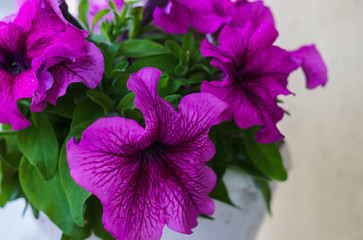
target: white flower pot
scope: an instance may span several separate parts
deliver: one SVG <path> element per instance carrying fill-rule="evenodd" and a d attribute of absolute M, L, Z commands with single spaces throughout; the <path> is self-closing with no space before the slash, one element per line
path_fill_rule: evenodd
<path fill-rule="evenodd" d="M 254 185 L 250 177 L 245 174 L 241 171 L 236 169 L 229 169 L 224 177 L 231 199 L 240 208 L 236 208 L 221 202 L 215 201 L 216 208 L 213 217 L 216 220 L 211 220 L 203 218 L 198 218 L 198 226 L 193 231 L 194 233 L 190 235 L 186 235 L 174 232 L 166 227 L 164 229 L 162 240 L 219 240 L 223 239 L 244 240 L 254 240 L 256 235 L 264 217 L 267 211 L 261 194 L 257 188 Z"/>
<path fill-rule="evenodd" d="M 216 220 L 211 220 L 203 218 L 198 219 L 198 226 L 193 229 L 194 234 L 186 235 L 175 232 L 165 227 L 162 240 L 219 240 L 223 239 L 244 240 L 254 240 L 263 219 L 266 214 L 266 208 L 261 194 L 254 185 L 250 177 L 246 175 L 241 171 L 235 169 L 227 171 L 224 179 L 226 184 L 232 201 L 241 208 L 236 208 L 221 202 L 215 201 L 216 208 L 213 216 Z M 5 239 L 24 240 L 53 240 L 61 239 L 62 232 L 42 213 L 37 221 L 33 216 L 29 207 L 23 219 L 21 215 L 25 204 L 23 198 L 16 201 L 8 204 L 6 208 L 0 212 L 0 222 L 3 221 L 3 227 L 6 223 L 10 228 L 1 229 L 0 240 L 7 236 L 12 236 Z M 99 240 L 97 236 L 92 236 L 87 240 Z M 23 229 L 19 232 L 17 229 Z"/>
<path fill-rule="evenodd" d="M 219 240 L 223 239 L 240 240 L 254 240 L 261 224 L 267 211 L 262 195 L 254 185 L 251 178 L 242 171 L 237 169 L 228 169 L 224 178 L 231 200 L 240 208 L 236 208 L 221 202 L 215 201 L 216 208 L 213 216 L 215 220 L 211 220 L 203 218 L 198 219 L 198 226 L 193 230 L 194 234 L 186 235 L 175 232 L 165 227 L 163 233 L 162 240 Z M 53 240 L 61 239 L 62 232 L 41 212 L 39 220 L 34 219 L 33 215 L 29 207 L 23 218 L 22 213 L 25 203 L 23 199 L 20 199 L 7 204 L 5 209 L 0 210 L 0 239 L 27 240 Z M 281 150 L 285 164 L 289 169 L 289 158 L 285 147 L 283 146 Z M 87 240 L 100 240 L 95 236 L 91 236 Z"/>

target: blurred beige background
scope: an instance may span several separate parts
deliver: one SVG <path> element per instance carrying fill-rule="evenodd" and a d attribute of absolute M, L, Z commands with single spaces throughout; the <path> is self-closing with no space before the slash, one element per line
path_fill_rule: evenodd
<path fill-rule="evenodd" d="M 291 76 L 289 87 L 291 91 L 296 92 L 296 97 L 287 97 L 284 105 L 291 113 L 291 117 L 285 117 L 279 126 L 288 141 L 292 163 L 292 167 L 288 181 L 279 185 L 275 193 L 272 206 L 273 214 L 272 219 L 267 217 L 256 240 L 363 240 L 363 89 L 363 0 L 266 0 L 265 2 L 271 7 L 274 13 L 280 34 L 279 45 L 293 49 L 299 45 L 306 43 L 316 43 L 328 65 L 330 81 L 324 89 L 320 88 L 313 91 L 305 91 L 303 74 L 299 72 Z"/>

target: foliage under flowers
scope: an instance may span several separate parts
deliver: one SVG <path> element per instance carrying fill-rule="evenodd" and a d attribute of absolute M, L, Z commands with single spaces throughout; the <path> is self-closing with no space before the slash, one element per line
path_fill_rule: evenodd
<path fill-rule="evenodd" d="M 68 12 L 68 8 L 64 0 L 16 0 L 16 13 L 0 21 L 0 124 L 0 207 L 17 198 L 25 198 L 36 218 L 41 210 L 64 232 L 62 239 L 86 239 L 92 232 L 104 239 L 160 239 L 164 225 L 181 233 L 190 234 L 197 225 L 197 217 L 202 214 L 211 215 L 215 212 L 212 198 L 232 205 L 222 177 L 228 168 L 237 167 L 249 174 L 263 194 L 268 210 L 270 198 L 269 182 L 274 180 L 283 181 L 288 178 L 278 148 L 284 138 L 275 125 L 285 116 L 277 96 L 291 94 L 287 87 L 289 73 L 302 66 L 309 90 L 327 83 L 327 69 L 315 45 L 306 46 L 294 51 L 288 51 L 273 45 L 278 35 L 271 12 L 261 1 L 251 2 L 244 0 L 150 0 L 142 4 L 136 1 L 96 1 L 80 0 L 78 20 Z"/>

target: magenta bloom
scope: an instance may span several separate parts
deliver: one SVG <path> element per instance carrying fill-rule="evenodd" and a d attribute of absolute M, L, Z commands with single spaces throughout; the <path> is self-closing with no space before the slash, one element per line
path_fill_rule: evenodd
<path fill-rule="evenodd" d="M 221 69 L 226 74 L 226 79 L 222 81 L 203 82 L 202 87 L 202 92 L 208 92 L 218 97 L 230 105 L 229 111 L 225 114 L 226 119 L 233 118 L 237 125 L 244 129 L 254 125 L 259 125 L 263 127 L 257 132 L 256 137 L 257 141 L 263 143 L 282 140 L 283 136 L 276 127 L 276 123 L 282 119 L 284 112 L 277 104 L 276 99 L 279 94 L 291 94 L 287 88 L 287 78 L 290 73 L 298 67 L 298 66 L 287 51 L 272 45 L 279 34 L 271 22 L 266 22 L 255 28 L 253 23 L 248 23 L 246 27 L 238 29 L 228 26 L 224 27 L 219 36 L 219 47 L 213 45 L 206 40 L 202 44 L 201 51 L 203 56 L 208 57 L 213 57 L 211 64 Z"/>
<path fill-rule="evenodd" d="M 217 31 L 226 20 L 225 16 L 222 16 L 217 10 L 213 1 L 209 0 L 169 0 L 167 5 L 164 8 L 156 7 L 154 11 L 154 23 L 165 31 L 171 33 L 185 34 L 188 30 L 190 25 L 200 32 L 205 33 L 213 33 Z"/>
<path fill-rule="evenodd" d="M 128 88 L 136 94 L 135 105 L 143 113 L 145 120 L 145 129 L 132 120 L 116 117 L 100 119 L 84 131 L 80 144 L 73 137 L 67 145 L 67 154 L 72 176 L 77 183 L 97 196 L 102 202 L 104 209 L 103 222 L 107 230 L 117 239 L 128 240 L 153 240 L 160 239 L 165 224 L 173 230 L 188 234 L 192 233 L 191 229 L 197 225 L 197 217 L 201 214 L 214 214 L 214 203 L 208 195 L 215 185 L 216 177 L 213 171 L 204 164 L 216 153 L 213 143 L 208 137 L 208 133 L 211 126 L 220 122 L 219 116 L 228 106 L 213 95 L 202 93 L 191 94 L 183 98 L 179 106 L 179 113 L 165 100 L 157 96 L 157 85 L 161 72 L 153 68 L 144 68 L 136 74 L 132 74 L 128 82 Z"/>
<path fill-rule="evenodd" d="M 0 122 L 3 123 L 11 124 L 14 130 L 20 130 L 30 125 L 30 122 L 22 115 L 17 107 L 17 100 L 24 98 L 32 98 L 31 111 L 42 111 L 46 106 L 47 101 L 55 105 L 57 98 L 65 94 L 66 89 L 70 83 L 77 82 L 82 82 L 91 88 L 96 87 L 102 78 L 103 72 L 103 58 L 101 53 L 96 46 L 91 43 L 86 42 L 83 33 L 74 27 L 65 23 L 57 14 L 44 12 L 35 1 L 29 1 L 22 6 L 17 16 L 13 22 L 6 23 L 2 22 L 0 25 L 0 57 L 1 61 L 0 68 L 1 75 L 0 80 L 0 102 L 2 106 L 0 110 Z"/>

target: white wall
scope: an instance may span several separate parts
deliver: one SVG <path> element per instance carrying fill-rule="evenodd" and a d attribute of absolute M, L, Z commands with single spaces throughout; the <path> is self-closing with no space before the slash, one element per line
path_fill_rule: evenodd
<path fill-rule="evenodd" d="M 279 44 L 293 48 L 299 44 L 315 42 L 321 51 L 329 69 L 330 81 L 325 89 L 310 91 L 304 90 L 304 81 L 301 73 L 294 74 L 289 85 L 292 91 L 296 93 L 296 97 L 287 97 L 285 106 L 291 113 L 292 117 L 286 117 L 279 126 L 285 135 L 289 144 L 293 166 L 288 181 L 279 185 L 273 200 L 273 217 L 265 220 L 257 240 L 363 240 L 363 103 L 363 0 L 265 0 L 274 11 L 280 33 Z"/>

